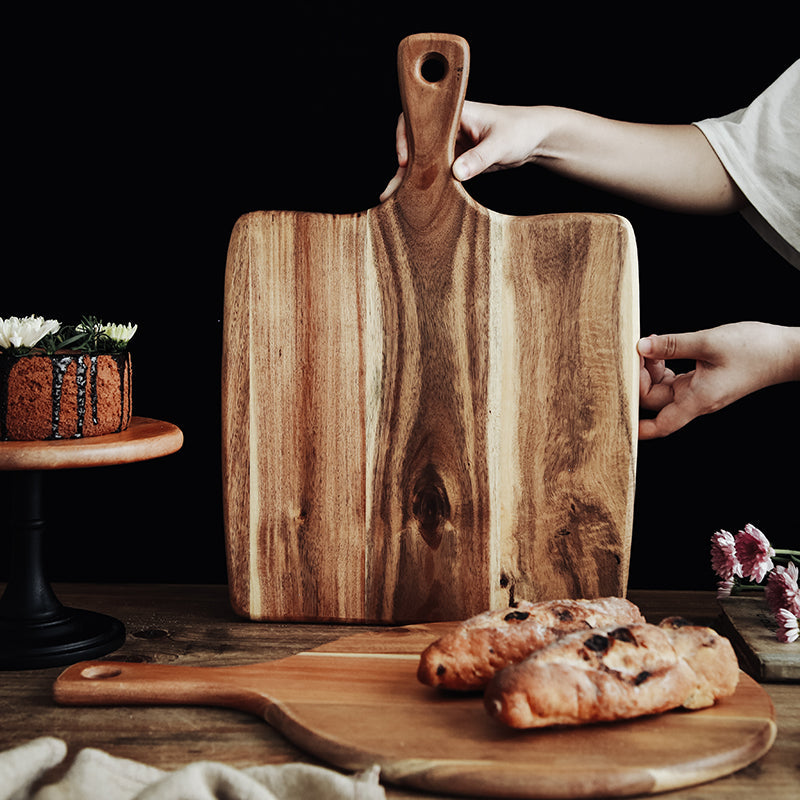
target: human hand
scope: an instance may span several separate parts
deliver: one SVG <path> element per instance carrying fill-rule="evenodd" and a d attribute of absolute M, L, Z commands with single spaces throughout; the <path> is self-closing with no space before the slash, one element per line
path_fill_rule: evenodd
<path fill-rule="evenodd" d="M 544 126 L 538 118 L 548 113 L 544 109 L 532 107 L 503 106 L 465 101 L 455 144 L 455 159 L 452 166 L 453 176 L 460 181 L 465 181 L 483 172 L 489 172 L 520 166 L 533 158 L 535 148 L 543 134 Z M 398 164 L 397 172 L 380 196 L 381 202 L 389 198 L 400 185 L 408 165 L 409 156 L 407 135 L 404 116 L 400 115 L 396 131 L 396 145 Z"/>
<path fill-rule="evenodd" d="M 640 358 L 640 405 L 645 409 L 658 412 L 654 419 L 641 419 L 639 423 L 639 439 L 651 439 L 669 435 L 699 416 L 716 411 L 761 388 L 790 380 L 800 380 L 800 328 L 791 328 L 755 322 L 741 322 L 692 333 L 649 336 L 638 343 Z M 671 359 L 695 360 L 695 369 L 678 375 L 665 365 Z"/>

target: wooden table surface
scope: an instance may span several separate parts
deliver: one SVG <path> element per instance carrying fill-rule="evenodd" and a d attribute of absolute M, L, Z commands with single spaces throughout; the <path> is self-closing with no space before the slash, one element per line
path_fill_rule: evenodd
<path fill-rule="evenodd" d="M 69 744 L 69 759 L 84 746 L 172 770 L 198 760 L 220 761 L 237 767 L 294 761 L 321 763 L 297 749 L 257 717 L 236 710 L 207 707 L 146 707 L 80 708 L 56 706 L 51 697 L 52 683 L 63 668 L 0 672 L 0 751 L 43 735 L 60 737 Z M 127 627 L 127 639 L 122 648 L 108 657 L 118 660 L 222 666 L 282 658 L 344 636 L 366 626 L 249 622 L 236 617 L 229 605 L 226 586 L 164 585 L 55 585 L 54 590 L 65 605 L 106 613 L 121 619 Z M 755 791 L 772 800 L 795 799 L 800 771 L 800 684 L 764 684 L 777 710 L 778 736 L 771 750 L 759 761 L 733 775 L 706 784 L 657 795 L 685 800 L 750 800 Z M 712 592 L 634 591 L 629 596 L 652 623 L 675 613 L 702 624 L 714 624 L 719 610 Z M 388 798 L 443 797 L 387 787 Z"/>

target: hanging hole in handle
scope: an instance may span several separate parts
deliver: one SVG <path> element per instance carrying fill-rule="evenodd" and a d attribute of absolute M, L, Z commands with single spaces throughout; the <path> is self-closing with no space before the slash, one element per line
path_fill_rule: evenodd
<path fill-rule="evenodd" d="M 437 52 L 429 52 L 421 59 L 420 70 L 420 74 L 425 81 L 432 84 L 441 81 L 447 73 L 448 69 L 448 63 L 444 56 Z"/>
<path fill-rule="evenodd" d="M 100 680 L 112 678 L 119 676 L 122 672 L 121 668 L 111 665 L 104 665 L 100 664 L 84 668 L 80 673 L 81 677 L 91 680 Z"/>

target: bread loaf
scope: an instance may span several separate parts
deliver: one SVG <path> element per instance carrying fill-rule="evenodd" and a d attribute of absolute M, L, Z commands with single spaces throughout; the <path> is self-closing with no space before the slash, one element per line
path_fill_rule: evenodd
<path fill-rule="evenodd" d="M 534 603 L 522 600 L 505 609 L 484 612 L 463 622 L 451 632 L 429 645 L 421 655 L 417 675 L 420 682 L 430 686 L 466 691 L 483 689 L 497 671 L 522 660 L 536 650 L 557 640 L 566 634 L 601 627 L 629 625 L 645 621 L 638 608 L 624 598 L 608 597 L 591 600 L 555 600 Z"/>
<path fill-rule="evenodd" d="M 705 707 L 735 691 L 739 675 L 738 663 L 730 643 L 711 629 L 693 625 L 671 617 L 658 626 L 642 623 L 567 635 L 498 673 L 487 686 L 484 698 L 486 709 L 494 717 L 513 728 L 534 728 L 556 725 L 572 725 L 631 718 L 682 707 L 693 709 Z"/>

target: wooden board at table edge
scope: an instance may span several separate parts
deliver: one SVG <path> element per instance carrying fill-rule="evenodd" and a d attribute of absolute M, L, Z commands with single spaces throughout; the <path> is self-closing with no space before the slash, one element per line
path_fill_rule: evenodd
<path fill-rule="evenodd" d="M 775 633 L 777 626 L 764 602 L 763 594 L 756 597 L 737 597 L 719 598 L 721 608 L 720 631 L 729 638 L 738 656 L 743 669 L 757 681 L 800 682 L 800 648 L 785 644 L 777 640 Z"/>

